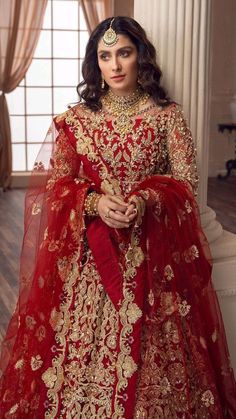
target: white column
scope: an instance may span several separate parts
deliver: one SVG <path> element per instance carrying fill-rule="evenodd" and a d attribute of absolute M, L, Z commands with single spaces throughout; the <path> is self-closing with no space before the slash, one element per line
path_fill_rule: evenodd
<path fill-rule="evenodd" d="M 204 140 L 208 133 L 209 106 L 208 83 L 209 53 L 209 19 L 211 0 L 188 1 L 182 0 L 150 0 L 146 2 L 142 0 L 136 0 L 134 3 L 134 16 L 146 30 L 157 50 L 158 56 L 158 61 L 163 72 L 163 83 L 166 86 L 171 97 L 183 106 L 184 112 L 189 122 L 196 143 L 200 178 L 199 197 L 199 204 L 201 212 L 205 210 L 207 194 L 207 162 L 208 144 Z"/>
<path fill-rule="evenodd" d="M 236 328 L 231 320 L 236 318 L 236 236 L 223 230 L 216 218 L 215 212 L 207 206 L 208 155 L 209 139 L 209 99 L 211 31 L 211 14 L 213 4 L 212 0 L 134 0 L 134 18 L 143 26 L 157 51 L 158 62 L 163 72 L 163 83 L 172 98 L 183 106 L 184 113 L 188 121 L 196 143 L 200 181 L 198 200 L 203 228 L 210 244 L 214 264 L 213 273 L 213 281 L 219 297 L 231 354 L 232 362 L 236 372 Z"/>

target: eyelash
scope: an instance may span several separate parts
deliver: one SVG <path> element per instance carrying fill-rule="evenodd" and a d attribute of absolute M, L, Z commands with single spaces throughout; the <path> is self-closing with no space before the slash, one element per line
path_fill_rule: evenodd
<path fill-rule="evenodd" d="M 129 56 L 130 54 L 130 52 L 128 51 L 121 51 L 119 55 L 123 56 L 125 58 Z M 107 55 L 100 55 L 100 59 L 104 61 L 107 61 L 109 58 L 109 56 Z"/>

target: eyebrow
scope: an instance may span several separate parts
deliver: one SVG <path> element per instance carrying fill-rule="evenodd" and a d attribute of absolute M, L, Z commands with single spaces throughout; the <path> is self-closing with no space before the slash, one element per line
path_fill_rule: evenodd
<path fill-rule="evenodd" d="M 124 49 L 128 49 L 132 50 L 133 48 L 133 46 L 129 45 L 121 47 L 115 51 L 118 52 Z M 98 50 L 97 53 L 110 53 L 110 51 L 108 50 Z"/>

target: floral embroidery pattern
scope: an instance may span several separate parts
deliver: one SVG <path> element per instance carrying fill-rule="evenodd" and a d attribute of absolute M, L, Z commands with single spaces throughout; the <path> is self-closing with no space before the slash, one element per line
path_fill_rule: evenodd
<path fill-rule="evenodd" d="M 15 369 L 21 369 L 24 365 L 24 360 L 23 359 L 19 359 L 15 364 Z"/>
<path fill-rule="evenodd" d="M 126 388 L 138 372 L 140 378 L 135 395 L 137 399 L 133 419 L 157 417 L 175 418 L 192 409 L 198 417 L 216 416 L 214 393 L 208 384 L 201 381 L 191 357 L 183 357 L 184 349 L 191 343 L 193 352 L 200 365 L 204 365 L 203 354 L 207 348 L 206 338 L 193 335 L 191 328 L 191 305 L 185 293 L 176 293 L 172 288 L 178 273 L 176 266 L 184 260 L 189 266 L 199 255 L 198 246 L 194 244 L 179 252 L 170 248 L 170 263 L 152 265 L 153 276 L 161 279 L 151 285 L 145 302 L 151 306 L 150 315 L 143 316 L 146 323 L 142 336 L 141 363 L 133 357 L 134 339 L 132 333 L 142 316 L 142 308 L 135 298 L 137 272 L 148 259 L 141 240 L 142 213 L 131 235 L 130 243 L 119 241 L 119 248 L 122 259 L 123 295 L 117 310 L 104 289 L 85 235 L 81 234 L 85 227 L 83 219 L 78 229 L 78 209 L 72 204 L 68 216 L 68 224 L 61 232 L 61 236 L 54 237 L 49 228 L 45 230 L 44 240 L 41 247 L 49 249 L 51 253 L 60 252 L 70 227 L 77 251 L 58 257 L 55 264 L 62 287 L 59 304 L 50 306 L 48 321 L 50 331 L 55 333 L 55 340 L 51 346 L 50 363 L 43 364 L 44 358 L 38 353 L 30 358 L 29 368 L 40 375 L 46 388 L 45 418 L 68 417 L 99 419 L 124 419 L 124 403 L 129 402 Z M 194 151 L 188 129 L 180 111 L 177 107 L 167 110 L 154 109 L 142 118 L 134 118 L 133 135 L 121 141 L 113 129 L 113 120 L 105 118 L 102 112 L 95 115 L 79 106 L 76 112 L 71 110 L 57 118 L 57 122 L 61 121 L 64 128 L 59 129 L 52 161 L 50 177 L 47 186 L 48 192 L 53 191 L 63 179 L 69 177 L 74 185 L 86 185 L 88 178 L 86 161 L 100 180 L 101 190 L 105 193 L 123 193 L 126 197 L 140 181 L 155 174 L 167 175 L 195 188 L 197 183 Z M 38 346 L 45 339 L 44 316 L 41 312 L 36 316 L 26 316 L 27 329 L 36 337 Z M 162 222 L 163 196 L 151 188 L 140 192 L 141 197 L 152 202 L 156 223 Z M 48 205 L 53 218 L 63 211 L 62 203 L 69 195 L 69 188 L 63 185 Z M 177 215 L 180 227 L 192 212 L 190 203 L 187 199 Z M 19 356 L 14 365 L 14 373 L 18 374 L 20 369 L 25 370 L 25 360 Z M 13 414 L 20 408 L 27 413 L 28 401 L 23 400 L 11 407 Z M 39 289 L 43 293 L 49 279 L 44 275 L 36 279 Z M 218 334 L 213 329 L 211 338 L 213 343 Z M 35 170 L 45 170 L 39 162 Z M 28 337 L 25 333 L 24 346 L 28 345 Z M 169 226 L 169 219 L 165 217 L 165 226 Z M 68 141 L 69 136 L 75 140 L 73 144 Z M 179 158 L 184 158 L 183 164 L 178 163 Z M 37 212 L 39 207 L 32 207 L 33 212 Z M 222 375 L 228 372 L 222 366 Z M 30 385 L 34 388 L 34 380 Z"/>
<path fill-rule="evenodd" d="M 209 406 L 214 405 L 214 397 L 211 391 L 209 390 L 208 390 L 204 392 L 201 399 L 203 403 L 204 403 L 206 407 L 211 407 Z"/>
<path fill-rule="evenodd" d="M 43 362 L 40 355 L 36 355 L 36 356 L 31 358 L 31 367 L 33 371 L 35 371 L 40 368 L 41 368 L 41 367 L 43 364 Z"/>

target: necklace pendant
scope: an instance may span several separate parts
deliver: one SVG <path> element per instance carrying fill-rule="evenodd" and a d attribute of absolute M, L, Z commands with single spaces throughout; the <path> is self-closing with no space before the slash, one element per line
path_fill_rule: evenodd
<path fill-rule="evenodd" d="M 129 116 L 124 113 L 120 114 L 114 119 L 114 127 L 121 136 L 122 137 L 123 137 L 132 131 L 133 124 L 132 120 Z"/>
<path fill-rule="evenodd" d="M 147 101 L 149 99 L 149 95 L 147 93 L 143 93 L 139 88 L 131 94 L 127 96 L 119 96 L 115 95 L 111 90 L 102 98 L 102 104 L 114 118 L 113 123 L 114 127 L 120 135 L 123 142 L 125 137 L 128 133 L 132 132 L 133 126 L 133 122 L 132 117 L 138 114 L 139 109 L 140 105 L 144 105 Z"/>
<path fill-rule="evenodd" d="M 126 125 L 130 123 L 130 119 L 129 116 L 124 113 L 121 113 L 121 114 L 117 116 L 116 120 L 116 124 L 122 129 L 122 128 L 125 129 Z"/>

